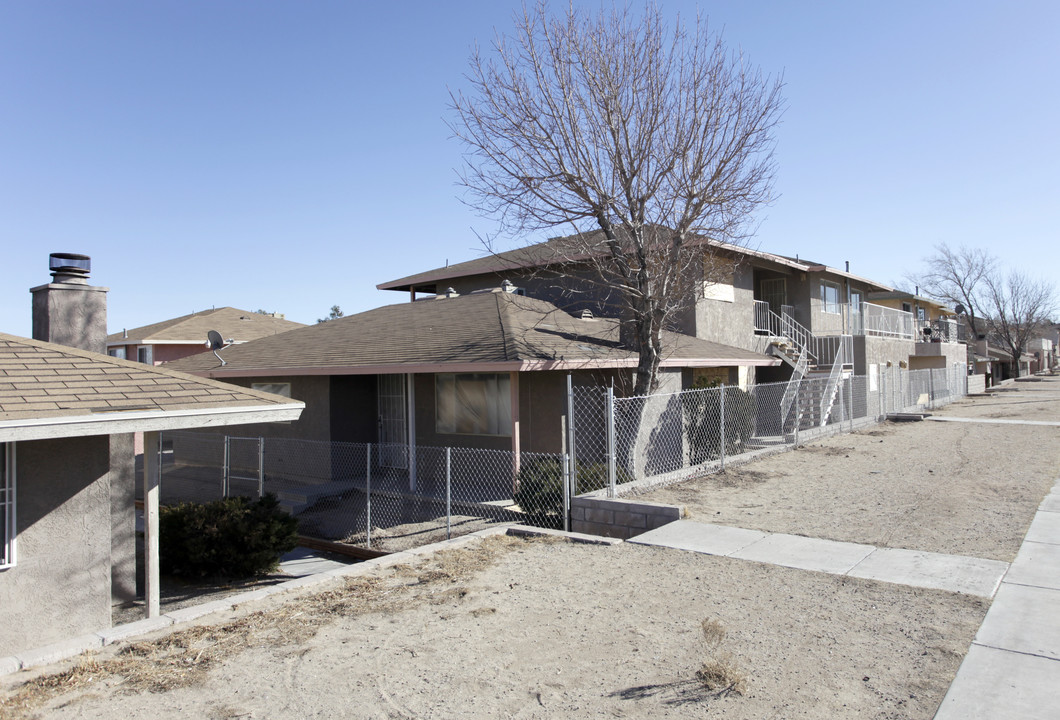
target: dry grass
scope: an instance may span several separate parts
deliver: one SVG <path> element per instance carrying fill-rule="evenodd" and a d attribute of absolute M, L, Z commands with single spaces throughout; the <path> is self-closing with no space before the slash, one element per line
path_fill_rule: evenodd
<path fill-rule="evenodd" d="M 704 643 L 706 647 L 708 658 L 696 673 L 696 677 L 705 688 L 720 697 L 732 693 L 743 695 L 747 686 L 747 677 L 735 662 L 731 655 L 720 650 L 727 633 L 719 620 L 709 618 L 700 623 Z"/>
<path fill-rule="evenodd" d="M 268 611 L 257 611 L 222 624 L 193 626 L 148 642 L 132 642 L 107 659 L 84 658 L 69 670 L 32 679 L 0 699 L 0 720 L 19 720 L 33 716 L 33 712 L 61 695 L 88 690 L 95 682 L 106 681 L 120 686 L 120 691 L 158 693 L 202 683 L 211 668 L 252 647 L 274 647 L 303 642 L 313 637 L 321 627 L 339 617 L 375 613 L 391 614 L 421 602 L 444 602 L 467 593 L 461 583 L 528 542 L 563 542 L 556 537 L 525 539 L 494 535 L 471 547 L 439 552 L 415 564 L 397 565 L 385 575 L 349 578 L 342 587 L 287 601 Z"/>

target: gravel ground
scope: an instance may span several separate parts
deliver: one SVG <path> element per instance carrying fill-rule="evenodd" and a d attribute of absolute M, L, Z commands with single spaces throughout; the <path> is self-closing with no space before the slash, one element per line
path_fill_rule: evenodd
<path fill-rule="evenodd" d="M 1 679 L 0 717 L 110 718 L 115 717 L 594 718 L 598 717 L 827 718 L 932 718 L 989 605 L 980 598 L 623 543 L 612 547 L 494 538 L 334 586 L 327 592 L 255 602 L 191 628 L 108 648 L 65 676 L 53 675 L 71 663 L 40 669 L 41 683 L 26 686 L 27 673 Z M 850 436 L 832 437 L 794 452 L 645 496 L 689 505 L 693 518 L 754 528 L 1007 560 L 1012 558 L 1036 507 L 1056 477 L 1059 427 L 923 423 L 887 424 Z M 1031 419 L 1049 419 L 1052 391 L 1036 384 L 1008 395 L 963 401 L 941 412 L 951 416 L 1026 412 Z M 725 680 L 708 690 L 701 676 Z"/>

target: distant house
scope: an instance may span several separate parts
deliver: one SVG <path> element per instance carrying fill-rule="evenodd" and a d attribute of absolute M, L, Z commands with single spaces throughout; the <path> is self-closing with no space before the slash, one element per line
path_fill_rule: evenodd
<path fill-rule="evenodd" d="M 330 441 L 460 447 L 537 452 L 559 452 L 568 373 L 576 384 L 629 386 L 639 358 L 622 337 L 618 321 L 584 312 L 572 315 L 545 300 L 524 296 L 511 287 L 484 289 L 464 295 L 453 293 L 389 306 L 223 349 L 224 366 L 211 353 L 185 358 L 169 366 L 182 371 L 283 394 L 306 402 L 306 411 L 298 422 L 285 426 L 249 428 L 264 435 Z M 736 385 L 756 368 L 779 365 L 779 360 L 765 354 L 668 331 L 663 338 L 665 350 L 661 371 L 661 389 L 677 391 L 702 379 Z"/>
<path fill-rule="evenodd" d="M 302 327 L 301 323 L 286 320 L 282 314 L 252 312 L 230 307 L 223 307 L 202 311 L 145 326 L 110 334 L 106 339 L 107 353 L 112 356 L 155 365 L 207 351 L 207 333 L 213 329 L 229 344 L 238 344 Z"/>
<path fill-rule="evenodd" d="M 147 614 L 158 614 L 157 456 L 159 431 L 297 419 L 304 406 L 301 402 L 116 358 L 78 346 L 95 344 L 102 351 L 105 334 L 105 289 L 87 286 L 88 257 L 58 258 L 54 282 L 34 288 L 34 330 L 60 342 L 24 339 L 0 333 L 0 600 L 4 621 L 0 626 L 0 658 L 109 627 L 112 604 L 135 598 L 136 542 L 133 433 L 143 432 L 148 446 L 144 475 Z"/>

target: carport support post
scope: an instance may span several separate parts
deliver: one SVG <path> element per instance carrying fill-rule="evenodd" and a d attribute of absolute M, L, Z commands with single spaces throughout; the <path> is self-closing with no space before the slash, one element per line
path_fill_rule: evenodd
<path fill-rule="evenodd" d="M 160 473 L 159 462 L 160 440 L 158 431 L 144 432 L 144 447 L 143 451 L 144 467 L 144 547 L 145 569 L 145 601 L 147 618 L 157 618 L 160 614 L 159 561 L 159 503 Z"/>

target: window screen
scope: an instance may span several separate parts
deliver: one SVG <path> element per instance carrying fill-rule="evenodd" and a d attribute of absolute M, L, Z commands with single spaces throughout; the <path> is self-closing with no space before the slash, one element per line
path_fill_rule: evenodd
<path fill-rule="evenodd" d="M 437 433 L 511 436 L 511 412 L 510 379 L 507 374 L 491 374 L 478 373 L 474 374 L 436 374 L 436 429 Z"/>

